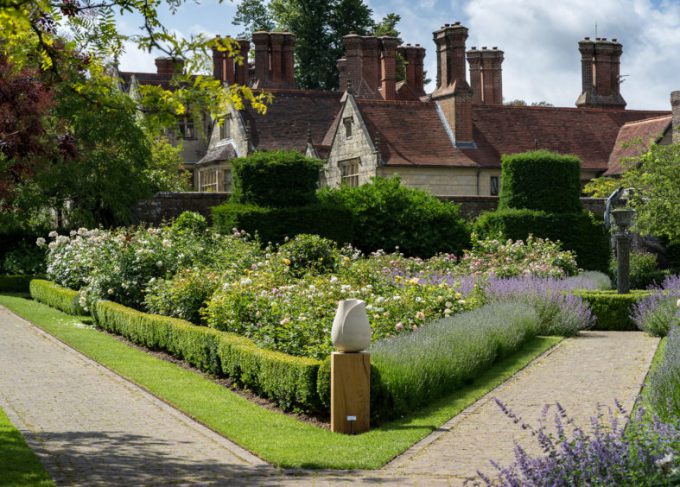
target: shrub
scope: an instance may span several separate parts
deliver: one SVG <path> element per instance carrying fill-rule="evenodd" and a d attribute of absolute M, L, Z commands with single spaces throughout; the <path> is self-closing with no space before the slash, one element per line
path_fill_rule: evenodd
<path fill-rule="evenodd" d="M 633 289 L 644 289 L 653 285 L 659 285 L 664 279 L 667 273 L 657 267 L 657 258 L 655 254 L 633 250 L 630 254 L 630 287 Z M 609 271 L 615 282 L 617 282 L 617 261 L 614 256 L 610 262 Z"/>
<path fill-rule="evenodd" d="M 319 196 L 322 200 L 345 208 L 354 215 L 354 237 L 352 244 L 366 253 L 380 249 L 388 251 L 398 249 L 406 255 L 429 257 L 440 252 L 458 253 L 469 244 L 469 231 L 460 214 L 459 207 L 455 204 L 442 202 L 426 191 L 402 186 L 398 177 L 388 179 L 374 178 L 371 183 L 355 187 L 343 186 L 338 189 L 328 189 L 321 192 Z"/>
<path fill-rule="evenodd" d="M 133 342 L 154 350 L 162 350 L 204 371 L 228 376 L 238 384 L 249 388 L 261 395 L 274 401 L 285 410 L 318 411 L 319 405 L 316 387 L 319 362 L 311 359 L 296 357 L 257 348 L 254 343 L 246 338 L 204 327 L 196 326 L 183 320 L 143 313 L 109 301 L 97 301 L 94 313 L 97 325 L 111 332 L 122 335 Z"/>
<path fill-rule="evenodd" d="M 443 319 L 422 328 L 414 333 L 376 342 L 369 349 L 380 383 L 373 386 L 381 389 L 382 402 L 373 406 L 379 408 L 382 419 L 404 415 L 462 386 L 499 358 L 520 348 L 526 340 L 536 335 L 538 328 L 537 314 L 528 306 L 517 303 L 485 305 L 475 310 Z"/>
<path fill-rule="evenodd" d="M 482 288 L 488 302 L 524 302 L 536 310 L 539 320 L 538 333 L 542 335 L 554 335 L 571 336 L 577 334 L 581 330 L 592 327 L 594 321 L 592 313 L 589 307 L 582 298 L 565 293 L 569 286 L 582 282 L 527 276 L 506 279 L 490 278 Z"/>
<path fill-rule="evenodd" d="M 233 182 L 232 202 L 276 208 L 303 206 L 316 202 L 316 190 L 319 179 L 319 173 L 323 164 L 320 160 L 308 158 L 296 151 L 261 151 L 245 157 L 232 160 Z"/>
<path fill-rule="evenodd" d="M 80 303 L 80 294 L 76 291 L 65 288 L 49 281 L 37 279 L 30 280 L 30 294 L 33 299 L 58 309 L 70 315 L 80 315 L 84 314 L 84 310 Z"/>
<path fill-rule="evenodd" d="M 677 301 L 680 296 L 680 276 L 670 276 L 665 279 L 660 287 L 650 289 L 650 295 L 639 301 L 635 306 L 631 314 L 631 319 L 634 321 L 638 328 L 656 336 L 666 336 L 673 324 L 680 324 L 680 310 L 677 309 Z"/>
<path fill-rule="evenodd" d="M 0 293 L 25 293 L 29 292 L 29 285 L 31 280 L 37 278 L 37 276 L 23 275 L 0 275 Z"/>
<path fill-rule="evenodd" d="M 173 232 L 189 232 L 197 234 L 201 234 L 207 230 L 207 220 L 201 214 L 194 212 L 184 211 L 173 221 L 170 227 Z"/>
<path fill-rule="evenodd" d="M 5 254 L 2 264 L 2 272 L 15 275 L 29 275 L 44 274 L 46 265 L 45 263 L 46 255 L 44 246 L 37 246 L 28 242 L 22 242 Z"/>
<path fill-rule="evenodd" d="M 528 430 L 537 443 L 537 451 L 543 451 L 542 456 L 533 457 L 519 445 L 515 446 L 515 462 L 505 468 L 492 461 L 497 470 L 496 477 L 489 477 L 478 472 L 481 480 L 488 486 L 565 487 L 580 486 L 646 486 L 677 485 L 680 481 L 678 454 L 678 446 L 680 442 L 680 426 L 676 417 L 665 423 L 658 420 L 643 421 L 644 409 L 632 420 L 617 402 L 617 412 L 609 411 L 607 416 L 600 410 L 587 427 L 578 426 L 558 403 L 553 420 L 549 421 L 547 416 L 550 406 L 546 405 L 541 419 L 537 428 L 526 423 L 497 398 L 497 403 L 506 415 L 523 430 Z"/>
<path fill-rule="evenodd" d="M 343 208 L 327 204 L 315 204 L 301 207 L 279 208 L 267 208 L 251 205 L 246 205 L 231 203 L 227 203 L 212 208 L 213 224 L 216 231 L 223 234 L 229 234 L 236 228 L 251 234 L 257 234 L 262 242 L 283 243 L 287 237 L 292 237 L 299 234 L 315 234 L 342 243 L 351 241 L 353 233 L 353 221 L 351 212 Z"/>
<path fill-rule="evenodd" d="M 292 274 L 296 276 L 301 276 L 307 272 L 320 273 L 320 274 L 337 271 L 341 256 L 337 246 L 335 242 L 316 235 L 300 234 L 279 247 L 279 256 L 286 261 Z"/>
<path fill-rule="evenodd" d="M 499 200 L 499 209 L 524 209 L 544 211 L 550 213 L 580 213 L 582 208 L 580 200 L 580 160 L 576 157 L 542 150 L 502 156 L 501 161 L 502 172 L 501 181 L 501 192 Z"/>
<path fill-rule="evenodd" d="M 155 279 L 149 282 L 144 301 L 145 308 L 151 313 L 180 318 L 199 325 L 202 320 L 200 312 L 220 284 L 221 280 L 220 274 L 204 268 L 188 268 L 180 271 L 171 279 Z"/>
<path fill-rule="evenodd" d="M 579 266 L 584 269 L 607 272 L 610 258 L 609 238 L 601 221 L 590 214 L 584 212 L 561 214 L 524 209 L 505 209 L 482 214 L 476 221 L 473 229 L 481 238 L 496 238 L 516 240 L 525 240 L 529 235 L 561 242 L 563 249 L 574 251 Z"/>
<path fill-rule="evenodd" d="M 574 253 L 570 251 L 563 251 L 560 243 L 534 237 L 530 235 L 524 240 L 514 240 L 501 241 L 497 239 L 489 239 L 481 240 L 473 237 L 473 246 L 471 250 L 465 252 L 458 263 L 459 273 L 467 275 L 491 275 L 501 278 L 506 278 L 529 274 L 534 276 L 558 278 L 574 274 L 578 269 Z"/>
<path fill-rule="evenodd" d="M 662 360 L 652 371 L 648 380 L 646 395 L 649 402 L 653 408 L 655 413 L 666 420 L 680 417 L 680 326 L 674 326 L 671 329 L 665 342 L 664 352 Z"/>
<path fill-rule="evenodd" d="M 638 302 L 651 294 L 649 291 L 639 290 L 634 290 L 627 294 L 619 294 L 614 290 L 597 291 L 583 290 L 573 290 L 572 294 L 581 298 L 588 303 L 596 320 L 594 329 L 601 330 L 617 330 L 621 331 L 637 329 L 635 322 L 631 319 L 631 315 L 635 306 Z"/>

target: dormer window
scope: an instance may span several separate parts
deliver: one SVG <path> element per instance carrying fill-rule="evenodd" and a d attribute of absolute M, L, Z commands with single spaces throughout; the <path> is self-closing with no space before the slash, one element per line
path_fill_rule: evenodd
<path fill-rule="evenodd" d="M 220 140 L 229 139 L 231 138 L 231 115 L 227 115 L 219 120 Z"/>
<path fill-rule="evenodd" d="M 350 115 L 350 117 L 347 117 L 343 118 L 343 123 L 345 130 L 345 137 L 350 139 L 352 135 L 352 131 L 353 119 Z"/>

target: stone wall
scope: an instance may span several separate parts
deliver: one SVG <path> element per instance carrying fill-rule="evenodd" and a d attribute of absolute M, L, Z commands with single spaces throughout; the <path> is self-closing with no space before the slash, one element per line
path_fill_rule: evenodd
<path fill-rule="evenodd" d="M 211 216 L 210 208 L 225 202 L 230 197 L 229 193 L 182 192 L 177 193 L 167 192 L 159 192 L 151 199 L 140 202 L 133 212 L 133 219 L 136 224 L 144 223 L 154 226 L 175 218 L 185 211 L 193 211 L 201 214 L 210 220 Z"/>
<path fill-rule="evenodd" d="M 177 217 L 184 211 L 195 211 L 210 219 L 210 208 L 226 201 L 230 198 L 230 193 L 222 193 L 191 192 L 175 193 L 163 192 L 155 195 L 152 199 L 144 201 L 138 204 L 134 212 L 135 218 L 134 222 L 155 225 Z M 467 219 L 472 219 L 487 211 L 492 211 L 496 209 L 498 204 L 498 197 L 494 196 L 438 196 L 443 201 L 452 201 L 461 205 L 461 213 Z M 596 215 L 602 217 L 604 213 L 605 200 L 598 198 L 580 198 L 585 209 L 592 212 Z"/>

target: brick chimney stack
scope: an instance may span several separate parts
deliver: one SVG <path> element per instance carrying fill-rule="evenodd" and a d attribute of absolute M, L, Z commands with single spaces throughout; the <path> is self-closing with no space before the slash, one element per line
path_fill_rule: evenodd
<path fill-rule="evenodd" d="M 293 34 L 286 32 L 271 32 L 259 31 L 252 34 L 252 39 L 255 46 L 255 80 L 253 84 L 253 88 L 295 88 L 293 51 L 295 42 Z"/>
<path fill-rule="evenodd" d="M 155 59 L 157 74 L 169 75 L 180 74 L 183 73 L 184 61 L 180 59 L 175 59 L 167 57 L 159 57 Z"/>
<path fill-rule="evenodd" d="M 499 105 L 503 104 L 502 87 L 502 63 L 504 59 L 504 53 L 496 47 L 489 49 L 483 46 L 481 50 L 474 47 L 467 52 L 467 58 L 470 69 L 470 85 L 473 92 L 472 101 L 473 104 Z"/>
<path fill-rule="evenodd" d="M 213 69 L 213 76 L 214 78 L 230 85 L 236 83 L 244 85 L 248 82 L 247 70 L 248 68 L 248 53 L 251 45 L 247 39 L 237 39 L 239 46 L 239 53 L 243 60 L 243 64 L 239 65 L 227 51 L 221 51 L 215 48 L 212 49 Z M 217 38 L 221 38 L 218 34 Z"/>
<path fill-rule="evenodd" d="M 396 55 L 399 42 L 398 38 L 385 36 L 380 38 L 382 50 L 381 51 L 381 93 L 384 100 L 397 100 L 396 85 L 397 80 L 396 63 Z"/>
<path fill-rule="evenodd" d="M 671 94 L 672 118 L 672 139 L 673 143 L 680 143 L 680 91 L 673 91 Z"/>
<path fill-rule="evenodd" d="M 441 114 L 447 121 L 454 137 L 454 141 L 457 147 L 471 148 L 475 147 L 473 139 L 472 106 L 472 99 L 473 93 L 466 80 L 465 51 L 465 42 L 468 36 L 468 29 L 457 22 L 453 24 L 445 24 L 440 30 L 433 32 L 433 38 L 437 48 L 437 87 L 432 94 L 432 99 L 436 101 Z"/>
<path fill-rule="evenodd" d="M 424 72 L 423 63 L 426 49 L 417 44 L 413 47 L 410 43 L 403 46 L 398 46 L 398 52 L 406 62 L 406 84 L 416 96 L 425 96 L 424 83 Z"/>
<path fill-rule="evenodd" d="M 237 39 L 239 46 L 239 54 L 242 60 L 241 64 L 235 64 L 235 69 L 234 82 L 240 85 L 249 85 L 249 61 L 250 41 L 247 39 Z"/>
<path fill-rule="evenodd" d="M 381 44 L 379 39 L 374 36 L 362 36 L 362 53 L 363 57 L 362 66 L 362 78 L 371 94 L 377 94 L 381 84 L 381 64 L 380 60 L 381 50 Z"/>
<path fill-rule="evenodd" d="M 583 107 L 616 108 L 625 109 L 626 103 L 620 93 L 620 59 L 622 52 L 622 46 L 615 38 L 610 41 L 605 38 L 597 38 L 593 40 L 587 37 L 579 42 L 579 50 L 581 54 L 582 80 L 582 92 L 576 102 L 576 106 Z"/>

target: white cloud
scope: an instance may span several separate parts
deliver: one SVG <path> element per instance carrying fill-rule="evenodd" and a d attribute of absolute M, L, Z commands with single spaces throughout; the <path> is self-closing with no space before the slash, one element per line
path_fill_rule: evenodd
<path fill-rule="evenodd" d="M 139 49 L 135 43 L 131 41 L 126 41 L 124 44 L 124 52 L 119 60 L 119 70 L 124 71 L 149 72 L 155 72 L 154 58 L 157 56 L 144 50 Z"/>

